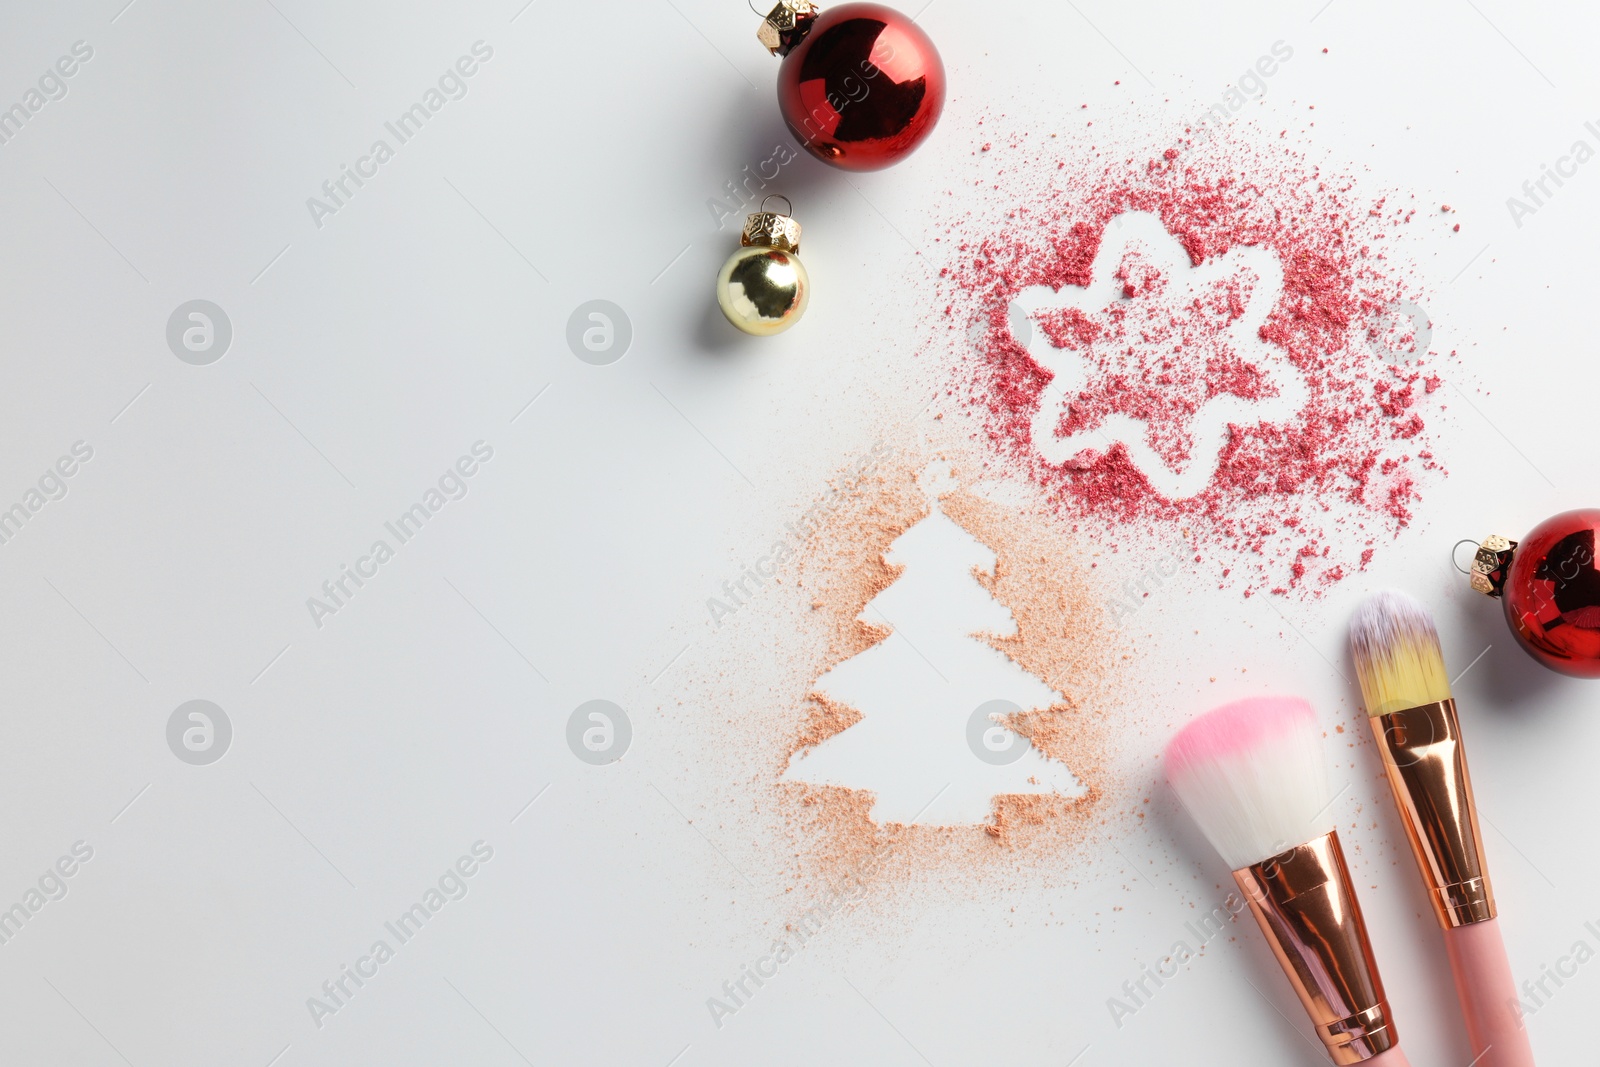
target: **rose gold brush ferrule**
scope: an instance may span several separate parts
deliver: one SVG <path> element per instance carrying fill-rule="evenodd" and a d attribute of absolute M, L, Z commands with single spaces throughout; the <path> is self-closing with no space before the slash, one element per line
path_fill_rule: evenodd
<path fill-rule="evenodd" d="M 1403 816 L 1410 843 L 1431 893 L 1431 901 L 1442 926 L 1448 929 L 1492 919 L 1497 913 L 1483 853 L 1482 840 L 1470 779 L 1462 747 L 1455 701 L 1450 699 L 1374 717 L 1373 727 L 1391 786 Z"/>
<path fill-rule="evenodd" d="M 1275 857 L 1233 872 L 1236 881 L 1335 1064 L 1357 1064 L 1395 1047 L 1398 1043 L 1364 923 L 1336 832 L 1332 832 Z"/>

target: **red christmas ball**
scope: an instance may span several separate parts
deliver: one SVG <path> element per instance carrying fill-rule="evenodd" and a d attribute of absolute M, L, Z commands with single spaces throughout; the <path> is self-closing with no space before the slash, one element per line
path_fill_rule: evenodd
<path fill-rule="evenodd" d="M 847 170 L 864 171 L 884 168 L 907 156 L 930 134 L 943 109 L 946 87 L 945 71 L 937 50 L 925 32 L 909 18 L 889 8 L 873 3 L 849 3 L 823 9 L 784 57 L 777 80 L 780 108 L 787 126 L 805 148 L 822 161 Z"/>
<path fill-rule="evenodd" d="M 1535 527 L 1526 537 L 1507 548 L 1500 591 L 1507 621 L 1521 646 L 1541 664 L 1566 675 L 1600 679 L 1600 566 L 1597 562 L 1597 550 L 1600 546 L 1600 509 L 1581 509 L 1558 514 Z"/>

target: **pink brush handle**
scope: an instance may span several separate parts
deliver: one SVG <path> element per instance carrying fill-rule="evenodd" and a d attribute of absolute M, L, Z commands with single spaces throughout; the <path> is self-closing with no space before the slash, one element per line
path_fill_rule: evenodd
<path fill-rule="evenodd" d="M 1443 931 L 1472 1050 L 1479 1058 L 1473 1061 L 1475 1067 L 1535 1067 L 1527 1033 L 1521 1021 L 1516 988 L 1496 918 Z"/>
<path fill-rule="evenodd" d="M 1409 1062 L 1399 1046 L 1395 1046 L 1387 1051 L 1365 1061 L 1360 1067 L 1410 1067 Z"/>

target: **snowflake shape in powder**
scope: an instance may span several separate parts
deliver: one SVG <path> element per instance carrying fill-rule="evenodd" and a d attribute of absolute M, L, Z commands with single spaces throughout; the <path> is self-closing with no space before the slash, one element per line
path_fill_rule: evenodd
<path fill-rule="evenodd" d="M 1155 214 L 1128 211 L 1108 223 L 1086 286 L 1032 286 L 1015 296 L 1009 318 L 1030 356 L 1053 376 L 1041 395 L 1031 428 L 1033 448 L 1050 464 L 1087 467 L 1119 445 L 1160 495 L 1174 501 L 1197 495 L 1211 483 L 1232 428 L 1293 421 L 1309 399 L 1307 380 L 1282 349 L 1261 339 L 1261 327 L 1283 292 L 1283 266 L 1271 250 L 1241 246 L 1197 264 Z"/>

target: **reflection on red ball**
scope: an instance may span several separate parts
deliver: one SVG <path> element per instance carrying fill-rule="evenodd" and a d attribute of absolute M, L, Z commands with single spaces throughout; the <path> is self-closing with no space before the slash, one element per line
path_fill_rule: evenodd
<path fill-rule="evenodd" d="M 1521 646 L 1540 663 L 1559 672 L 1579 677 L 1600 678 L 1600 567 L 1595 556 L 1600 545 L 1600 509 L 1583 509 L 1561 513 L 1539 525 L 1517 544 L 1508 569 L 1502 596 L 1507 619 Z"/>
<path fill-rule="evenodd" d="M 946 85 L 943 64 L 930 38 L 909 18 L 880 4 L 849 3 L 823 9 L 802 41 L 785 56 L 778 77 L 779 106 L 789 128 L 804 147 L 820 160 L 847 170 L 864 171 L 885 168 L 911 153 L 931 132 L 943 109 Z"/>

